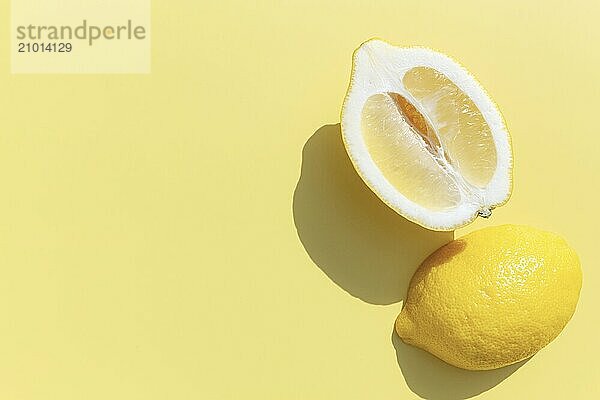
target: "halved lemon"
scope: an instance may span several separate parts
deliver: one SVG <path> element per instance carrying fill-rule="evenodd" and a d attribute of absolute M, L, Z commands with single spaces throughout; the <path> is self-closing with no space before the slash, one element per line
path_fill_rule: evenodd
<path fill-rule="evenodd" d="M 362 44 L 354 53 L 350 86 L 343 106 L 341 124 L 345 146 L 358 173 L 370 188 L 389 206 L 407 219 L 433 230 L 452 230 L 470 223 L 478 216 L 489 217 L 492 209 L 506 203 L 512 190 L 512 155 L 510 138 L 502 117 L 495 104 L 468 71 L 445 55 L 425 48 L 398 48 L 379 40 L 371 40 Z"/>

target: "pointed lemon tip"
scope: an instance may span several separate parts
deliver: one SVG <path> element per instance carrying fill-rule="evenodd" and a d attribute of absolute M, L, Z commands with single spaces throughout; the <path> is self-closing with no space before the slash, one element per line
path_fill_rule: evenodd
<path fill-rule="evenodd" d="M 398 316 L 395 323 L 395 328 L 396 332 L 401 339 L 405 341 L 409 340 L 413 337 L 415 328 L 414 324 L 410 318 L 409 318 L 408 314 L 404 308 Z"/>

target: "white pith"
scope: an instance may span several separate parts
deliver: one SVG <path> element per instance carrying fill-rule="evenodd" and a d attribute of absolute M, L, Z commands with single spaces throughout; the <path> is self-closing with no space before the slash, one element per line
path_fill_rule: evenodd
<path fill-rule="evenodd" d="M 454 61 L 442 54 L 423 48 L 398 48 L 379 40 L 372 40 L 363 44 L 354 54 L 352 78 L 349 91 L 345 100 L 342 115 L 342 130 L 345 145 L 355 167 L 368 186 L 389 206 L 408 219 L 434 230 L 451 230 L 469 223 L 482 211 L 486 211 L 504 203 L 510 195 L 511 189 L 512 157 L 509 135 L 497 107 L 483 89 L 467 71 Z M 485 187 L 479 188 L 470 185 L 464 186 L 461 179 L 456 180 L 461 186 L 461 200 L 458 206 L 447 210 L 434 211 L 408 199 L 387 180 L 371 157 L 363 139 L 361 123 L 363 107 L 368 98 L 377 93 L 397 93 L 409 100 L 427 119 L 427 114 L 401 82 L 405 73 L 415 67 L 430 67 L 442 73 L 470 98 L 482 114 L 491 131 L 497 154 L 496 170 Z M 456 173 L 451 165 L 447 165 L 450 174 Z"/>

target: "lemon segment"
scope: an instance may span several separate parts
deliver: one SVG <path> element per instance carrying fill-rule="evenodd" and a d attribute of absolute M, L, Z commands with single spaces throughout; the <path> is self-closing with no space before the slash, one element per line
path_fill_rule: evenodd
<path fill-rule="evenodd" d="M 436 127 L 443 146 L 451 162 L 463 178 L 473 185 L 483 188 L 488 184 L 496 168 L 497 161 L 496 150 L 490 128 L 480 111 L 470 98 L 449 79 L 441 73 L 429 67 L 417 67 L 408 71 L 403 78 L 403 83 L 406 88 L 424 108 Z"/>

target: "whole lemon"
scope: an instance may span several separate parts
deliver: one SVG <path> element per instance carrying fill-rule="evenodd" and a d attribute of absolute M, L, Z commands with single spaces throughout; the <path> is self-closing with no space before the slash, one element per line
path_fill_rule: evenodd
<path fill-rule="evenodd" d="M 395 329 L 404 342 L 423 348 L 446 362 L 461 368 L 473 370 L 484 370 L 502 367 L 530 357 L 558 336 L 575 311 L 582 283 L 582 273 L 577 255 L 562 238 L 554 234 L 525 226 L 503 225 L 473 232 L 438 249 L 423 262 L 412 278 L 404 306 L 396 321 Z"/>

